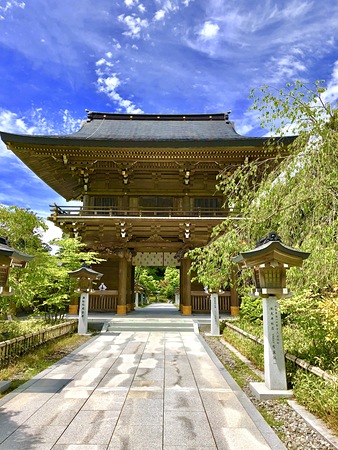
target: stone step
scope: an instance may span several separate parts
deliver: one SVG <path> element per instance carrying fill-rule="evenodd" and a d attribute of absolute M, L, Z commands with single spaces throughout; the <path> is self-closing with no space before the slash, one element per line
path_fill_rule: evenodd
<path fill-rule="evenodd" d="M 0 381 L 0 393 L 4 392 L 8 389 L 9 389 L 11 385 L 11 381 Z"/>
<path fill-rule="evenodd" d="M 155 319 L 153 320 L 148 319 L 140 320 L 125 320 L 127 319 L 117 320 L 116 319 L 105 323 L 102 332 L 131 331 L 146 331 L 148 332 L 153 331 L 194 332 L 194 324 L 192 320 L 186 321 L 181 321 L 173 322 L 166 320 Z"/>

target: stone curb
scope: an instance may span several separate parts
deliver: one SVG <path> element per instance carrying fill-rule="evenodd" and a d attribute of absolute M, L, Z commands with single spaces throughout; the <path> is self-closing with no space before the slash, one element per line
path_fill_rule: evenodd
<path fill-rule="evenodd" d="M 310 426 L 334 447 L 338 449 L 338 437 L 334 435 L 321 419 L 318 418 L 311 413 L 306 410 L 306 408 L 300 405 L 294 400 L 287 400 L 287 402 L 291 408 L 295 410 L 308 424 Z M 228 343 L 223 339 L 220 339 L 221 343 L 224 345 L 232 352 L 243 362 L 248 365 L 250 369 L 264 380 L 264 373 L 258 369 L 254 367 L 253 363 L 244 356 L 236 349 L 232 345 Z"/>
<path fill-rule="evenodd" d="M 73 356 L 80 352 L 84 348 L 100 336 L 98 335 L 89 340 L 83 344 L 75 350 L 41 372 L 12 391 L 0 399 L 0 406 L 2 406 L 17 395 L 31 386 L 58 366 L 61 365 L 68 360 L 73 358 Z"/>
<path fill-rule="evenodd" d="M 252 420 L 258 428 L 269 446 L 275 450 L 286 450 L 286 448 L 276 434 L 272 429 L 267 423 L 259 412 L 239 386 L 224 367 L 208 345 L 200 335 L 197 335 L 198 338 L 208 354 L 236 396 Z"/>

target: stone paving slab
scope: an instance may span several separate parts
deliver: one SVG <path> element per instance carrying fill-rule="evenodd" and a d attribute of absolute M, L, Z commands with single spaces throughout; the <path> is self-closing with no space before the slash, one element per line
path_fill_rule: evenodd
<path fill-rule="evenodd" d="M 63 450 L 240 450 L 280 450 L 285 448 L 245 395 L 199 336 L 192 332 L 157 332 L 124 332 L 97 336 L 79 349 L 0 400 L 0 450 L 14 449 Z"/>

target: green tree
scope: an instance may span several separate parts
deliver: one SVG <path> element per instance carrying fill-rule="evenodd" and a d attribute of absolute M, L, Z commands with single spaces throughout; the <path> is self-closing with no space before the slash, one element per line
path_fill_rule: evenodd
<path fill-rule="evenodd" d="M 34 286 L 32 303 L 38 313 L 42 311 L 47 315 L 54 318 L 65 312 L 75 288 L 76 288 L 76 280 L 70 278 L 68 272 L 77 269 L 83 264 L 91 265 L 100 263 L 103 259 L 99 258 L 97 253 L 87 251 L 85 244 L 81 242 L 79 238 L 72 238 L 64 236 L 51 242 L 59 248 L 54 256 L 49 255 L 49 258 L 44 260 L 44 264 L 43 275 L 39 281 L 35 276 L 30 282 L 30 286 Z"/>
<path fill-rule="evenodd" d="M 40 218 L 34 213 L 28 209 L 20 208 L 16 206 L 6 206 L 0 204 L 0 236 L 7 238 L 9 241 L 11 246 L 25 253 L 35 252 L 34 251 L 49 248 L 41 242 L 42 233 L 47 230 L 47 226 L 44 220 Z"/>
<path fill-rule="evenodd" d="M 141 285 L 144 288 L 146 296 L 148 297 L 151 295 L 156 295 L 156 292 L 160 291 L 159 290 L 159 280 L 154 278 L 154 274 L 153 276 L 149 271 L 147 267 L 137 266 L 135 269 L 135 281 Z"/>
<path fill-rule="evenodd" d="M 20 288 L 36 265 L 37 261 L 48 255 L 48 246 L 42 243 L 41 238 L 43 231 L 47 230 L 47 225 L 42 219 L 37 217 L 32 211 L 14 206 L 10 206 L 0 205 L 0 235 L 6 238 L 11 246 L 22 252 L 35 256 L 35 259 L 25 269 L 11 268 L 10 273 L 10 284 L 16 293 L 14 296 L 0 296 L 0 313 L 3 314 L 10 311 L 15 314 L 16 306 L 28 307 L 29 303 L 30 293 L 29 285 L 26 293 L 25 291 L 20 294 Z M 37 271 L 37 277 L 41 273 Z"/>
<path fill-rule="evenodd" d="M 333 289 L 338 283 L 338 273 L 337 256 L 338 247 L 337 230 L 338 162 L 337 154 L 338 134 L 338 117 L 336 105 L 331 105 L 327 100 L 327 94 L 322 82 L 316 82 L 312 88 L 298 81 L 293 84 L 288 84 L 285 89 L 275 90 L 266 86 L 258 90 L 254 90 L 251 95 L 254 101 L 252 109 L 259 112 L 262 118 L 261 125 L 279 137 L 270 139 L 265 150 L 267 158 L 249 161 L 237 166 L 229 166 L 219 175 L 218 187 L 241 220 L 228 219 L 214 230 L 215 241 L 204 249 L 199 249 L 190 253 L 193 260 L 193 268 L 202 283 L 217 286 L 223 277 L 229 280 L 231 269 L 229 261 L 232 256 L 248 247 L 254 247 L 256 242 L 270 231 L 278 232 L 285 244 L 311 252 L 311 256 L 304 264 L 303 269 L 290 270 L 288 278 L 292 288 Z M 289 147 L 283 146 L 279 136 L 285 137 L 291 133 L 298 134 L 289 140 Z"/>
<path fill-rule="evenodd" d="M 167 299 L 174 299 L 175 294 L 175 290 L 179 287 L 180 283 L 180 274 L 179 270 L 174 267 L 166 267 L 165 270 L 164 277 L 162 281 L 160 284 L 161 293 L 163 293 Z"/>
<path fill-rule="evenodd" d="M 70 280 L 68 272 L 77 268 L 83 263 L 90 264 L 95 264 L 101 261 L 95 253 L 86 251 L 85 245 L 76 239 L 65 236 L 61 239 L 57 239 L 53 243 L 59 247 L 55 256 L 50 254 L 50 248 L 42 242 L 42 232 L 48 228 L 43 219 L 39 218 L 31 211 L 13 206 L 8 207 L 0 205 L 0 235 L 8 238 L 12 247 L 29 254 L 34 255 L 34 258 L 25 269 L 12 268 L 10 272 L 10 283 L 16 293 L 9 297 L 0 296 L 0 309 L 2 313 L 8 312 L 10 307 L 12 314 L 19 307 L 31 312 L 44 313 L 54 318 L 64 312 L 74 289 L 74 282 Z"/>
<path fill-rule="evenodd" d="M 192 251 L 193 267 L 203 284 L 213 283 L 217 288 L 223 276 L 230 279 L 229 260 L 234 254 L 255 246 L 256 242 L 271 231 L 278 232 L 284 244 L 312 253 L 301 269 L 297 268 L 288 270 L 288 286 L 297 293 L 297 297 L 280 301 L 285 323 L 302 330 L 300 334 L 311 342 L 311 353 L 317 357 L 326 358 L 327 367 L 338 361 L 336 332 L 337 328 L 338 266 L 337 262 L 338 246 L 338 114 L 337 103 L 332 103 L 323 82 L 316 82 L 312 87 L 298 81 L 286 85 L 284 89 L 276 89 L 266 86 L 252 92 L 253 105 L 252 109 L 260 114 L 262 127 L 269 130 L 270 134 L 278 136 L 269 140 L 265 150 L 266 157 L 263 161 L 258 159 L 236 166 L 226 167 L 219 177 L 218 186 L 240 220 L 229 218 L 214 230 L 214 242 L 205 248 Z M 245 314 L 259 318 L 260 311 L 254 312 L 255 306 L 247 297 L 242 313 L 244 319 Z M 244 292 L 252 280 L 250 276 L 244 278 L 241 272 Z M 289 146 L 283 146 L 279 136 L 286 137 L 291 134 L 296 135 L 289 138 Z"/>

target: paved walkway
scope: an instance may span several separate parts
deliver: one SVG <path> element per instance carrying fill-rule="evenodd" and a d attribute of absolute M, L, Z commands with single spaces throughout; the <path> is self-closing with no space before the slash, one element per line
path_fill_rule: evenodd
<path fill-rule="evenodd" d="M 277 450 L 285 448 L 200 337 L 191 331 L 185 332 L 158 331 L 150 332 L 123 331 L 98 335 L 86 344 L 15 391 L 0 400 L 0 450 L 8 449 L 101 450 L 111 449 L 120 450 L 263 450 L 270 449 Z"/>

